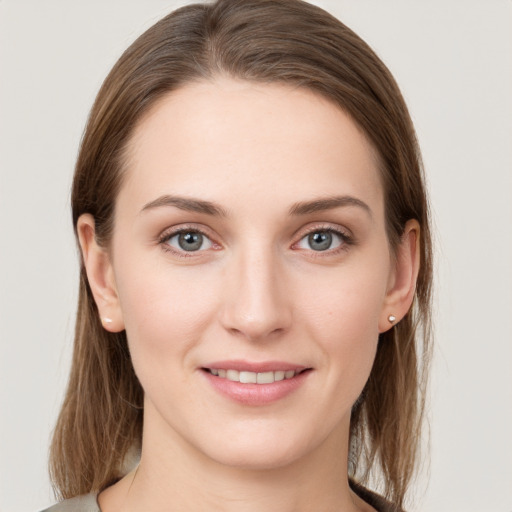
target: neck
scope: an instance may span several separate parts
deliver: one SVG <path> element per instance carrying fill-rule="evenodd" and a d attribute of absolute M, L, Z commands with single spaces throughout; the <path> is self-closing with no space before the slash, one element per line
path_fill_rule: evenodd
<path fill-rule="evenodd" d="M 170 512 L 186 510 L 192 512 L 203 512 L 207 510 L 217 510 L 225 512 L 258 512 L 262 510 L 284 512 L 334 511 L 353 512 L 367 509 L 364 503 L 349 489 L 347 471 L 348 449 L 348 424 L 328 436 L 320 446 L 314 447 L 303 456 L 278 467 L 256 468 L 225 465 L 212 459 L 192 446 L 174 432 L 167 429 L 164 436 L 161 422 L 149 420 L 145 422 L 141 459 L 138 468 L 100 496 L 100 505 L 103 512 L 117 511 L 128 512 L 144 510 L 148 512 Z"/>

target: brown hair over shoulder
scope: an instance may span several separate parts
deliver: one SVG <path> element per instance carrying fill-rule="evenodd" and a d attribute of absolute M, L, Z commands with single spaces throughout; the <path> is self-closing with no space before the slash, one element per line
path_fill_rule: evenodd
<path fill-rule="evenodd" d="M 107 248 L 112 234 L 116 199 L 121 186 L 127 145 L 136 125 L 160 97 L 193 81 L 208 80 L 220 75 L 262 83 L 285 83 L 317 92 L 348 113 L 370 140 L 379 156 L 385 199 L 386 225 L 391 248 L 396 248 L 408 219 L 416 219 L 420 225 L 421 263 L 413 306 L 404 319 L 380 337 L 375 363 L 364 391 L 352 410 L 349 470 L 350 477 L 363 484 L 372 478 L 389 499 L 401 506 L 417 462 L 425 398 L 426 375 L 430 358 L 430 331 L 432 256 L 429 216 L 421 159 L 414 130 L 406 105 L 390 72 L 365 42 L 341 22 L 318 7 L 299 0 L 219 0 L 211 4 L 193 4 L 174 11 L 141 35 L 123 54 L 103 83 L 88 119 L 76 166 L 72 194 L 73 224 L 84 212 L 94 215 L 97 241 Z M 132 367 L 125 332 L 113 334 L 103 329 L 82 263 L 72 369 L 68 387 L 52 441 L 50 464 L 52 478 L 58 495 L 65 498 L 105 488 L 121 476 L 120 469 L 129 449 L 141 443 L 143 412 L 143 391 Z"/>

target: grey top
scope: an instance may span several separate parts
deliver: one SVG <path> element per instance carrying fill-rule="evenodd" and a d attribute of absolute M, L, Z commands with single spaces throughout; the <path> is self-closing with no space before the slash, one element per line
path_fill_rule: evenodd
<path fill-rule="evenodd" d="M 97 502 L 97 493 L 91 494 L 77 497 L 60 502 L 53 506 L 40 512 L 101 512 L 100 508 Z M 379 512 L 404 512 L 386 500 L 382 496 L 378 495 L 359 485 L 351 481 L 350 485 L 353 491 Z"/>
<path fill-rule="evenodd" d="M 87 494 L 89 495 L 79 496 L 71 499 L 65 500 L 53 506 L 42 511 L 43 512 L 101 512 L 100 508 L 97 502 L 97 494 Z"/>

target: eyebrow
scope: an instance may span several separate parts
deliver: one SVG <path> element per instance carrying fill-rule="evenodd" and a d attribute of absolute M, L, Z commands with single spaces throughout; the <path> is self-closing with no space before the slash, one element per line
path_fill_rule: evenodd
<path fill-rule="evenodd" d="M 145 204 L 140 213 L 157 208 L 170 206 L 178 208 L 182 210 L 194 212 L 220 217 L 228 217 L 226 210 L 212 202 L 199 199 L 170 195 L 163 195 L 156 199 Z M 289 215 L 294 216 L 307 215 L 313 213 L 329 210 L 341 207 L 353 206 L 361 208 L 372 218 L 372 212 L 369 206 L 361 200 L 352 196 L 345 196 L 347 195 L 315 199 L 310 201 L 298 202 L 293 205 L 289 211 Z"/>
<path fill-rule="evenodd" d="M 178 208 L 182 210 L 206 214 L 209 215 L 221 217 L 226 217 L 227 215 L 226 211 L 221 207 L 209 201 L 192 198 L 188 198 L 170 195 L 164 195 L 144 205 L 140 213 L 153 209 L 161 207 L 170 206 Z"/>
<path fill-rule="evenodd" d="M 344 196 L 338 196 L 316 199 L 311 201 L 295 203 L 290 209 L 289 214 L 293 216 L 298 215 L 305 215 L 317 212 L 329 210 L 341 207 L 353 206 L 361 208 L 372 218 L 372 212 L 370 207 L 366 203 L 359 199 L 352 196 Z"/>

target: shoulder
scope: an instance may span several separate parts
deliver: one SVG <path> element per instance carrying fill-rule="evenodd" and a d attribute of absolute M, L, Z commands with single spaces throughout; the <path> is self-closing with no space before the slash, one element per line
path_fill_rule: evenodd
<path fill-rule="evenodd" d="M 97 502 L 97 494 L 87 494 L 89 495 L 80 496 L 60 502 L 53 506 L 40 512 L 101 512 L 99 506 Z"/>

